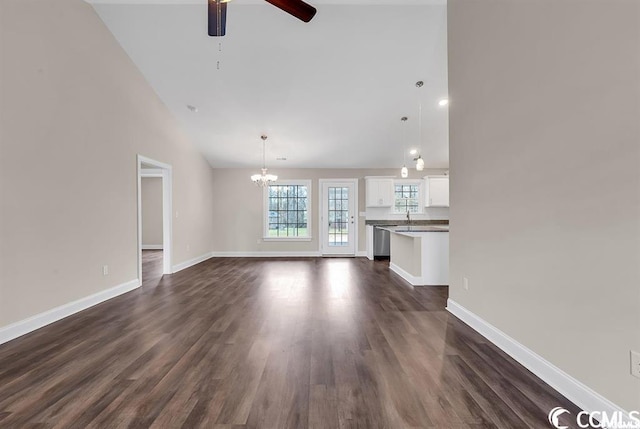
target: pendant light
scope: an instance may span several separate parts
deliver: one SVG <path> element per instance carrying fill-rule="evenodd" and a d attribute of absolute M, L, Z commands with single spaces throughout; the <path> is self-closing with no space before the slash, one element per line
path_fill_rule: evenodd
<path fill-rule="evenodd" d="M 261 170 L 261 174 L 255 174 L 251 176 L 251 180 L 257 185 L 261 187 L 266 187 L 271 183 L 277 181 L 277 176 L 272 174 L 268 174 L 268 171 L 266 167 L 266 144 L 267 136 L 262 134 L 261 138 L 263 142 L 263 166 Z"/>
<path fill-rule="evenodd" d="M 404 130 L 403 132 L 404 136 L 403 149 L 403 166 L 401 170 L 401 177 L 403 178 L 407 178 L 408 176 L 408 169 L 406 166 L 406 121 L 409 119 L 405 116 L 404 115 L 401 119 L 401 120 L 405 125 L 403 126 Z"/>
<path fill-rule="evenodd" d="M 419 154 L 417 158 L 415 158 L 416 164 L 416 171 L 424 171 L 425 165 L 423 158 L 421 157 L 422 147 L 422 101 L 420 97 L 419 106 L 419 150 Z M 417 88 L 420 88 L 424 85 L 423 81 L 419 81 L 415 84 Z"/>

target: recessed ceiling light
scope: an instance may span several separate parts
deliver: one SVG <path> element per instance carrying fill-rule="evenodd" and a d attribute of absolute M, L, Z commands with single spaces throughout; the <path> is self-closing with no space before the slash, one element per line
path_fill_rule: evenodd
<path fill-rule="evenodd" d="M 417 149 L 411 149 L 409 153 L 411 154 L 409 155 L 416 155 L 417 153 Z"/>
<path fill-rule="evenodd" d="M 197 113 L 198 112 L 198 108 L 196 106 L 190 105 L 186 105 L 187 109 L 194 113 Z"/>
<path fill-rule="evenodd" d="M 438 104 L 439 104 L 439 106 L 443 107 L 448 105 L 449 101 L 448 99 L 443 99 L 441 100 L 440 100 Z"/>

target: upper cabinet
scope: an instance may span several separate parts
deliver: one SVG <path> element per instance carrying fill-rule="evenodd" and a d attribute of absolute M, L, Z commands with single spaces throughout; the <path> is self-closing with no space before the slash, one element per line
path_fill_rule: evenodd
<path fill-rule="evenodd" d="M 427 176 L 425 179 L 425 207 L 449 207 L 449 176 Z"/>
<path fill-rule="evenodd" d="M 366 178 L 366 207 L 391 207 L 393 204 L 393 178 Z"/>

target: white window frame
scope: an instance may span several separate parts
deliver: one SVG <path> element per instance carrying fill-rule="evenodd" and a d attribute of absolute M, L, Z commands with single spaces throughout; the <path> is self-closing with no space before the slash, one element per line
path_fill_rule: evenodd
<path fill-rule="evenodd" d="M 392 214 L 406 214 L 406 212 L 400 212 L 396 210 L 396 206 L 395 201 L 396 201 L 395 190 L 396 185 L 418 185 L 418 211 L 412 214 L 424 214 L 424 180 L 414 179 L 396 179 L 393 184 L 392 207 Z"/>
<path fill-rule="evenodd" d="M 304 237 L 269 237 L 269 195 L 268 191 L 269 186 L 266 186 L 263 191 L 263 241 L 267 241 L 271 242 L 276 241 L 312 241 L 312 219 L 313 213 L 312 184 L 312 180 L 279 180 L 271 184 L 275 186 L 289 186 L 294 185 L 307 187 L 307 229 L 308 235 Z"/>

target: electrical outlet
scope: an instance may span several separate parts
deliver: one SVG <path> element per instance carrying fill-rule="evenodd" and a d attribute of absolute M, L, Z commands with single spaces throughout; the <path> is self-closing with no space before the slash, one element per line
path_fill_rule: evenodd
<path fill-rule="evenodd" d="M 469 289 L 469 281 L 467 277 L 464 277 L 463 280 L 463 288 L 468 291 Z"/>
<path fill-rule="evenodd" d="M 640 379 L 640 353 L 635 351 L 631 351 L 631 374 L 636 377 Z"/>
<path fill-rule="evenodd" d="M 186 250 L 189 251 L 190 251 L 190 246 L 188 243 L 186 246 Z"/>
<path fill-rule="evenodd" d="M 104 265 L 103 268 L 103 276 L 107 276 L 109 273 L 109 269 L 108 265 Z"/>

